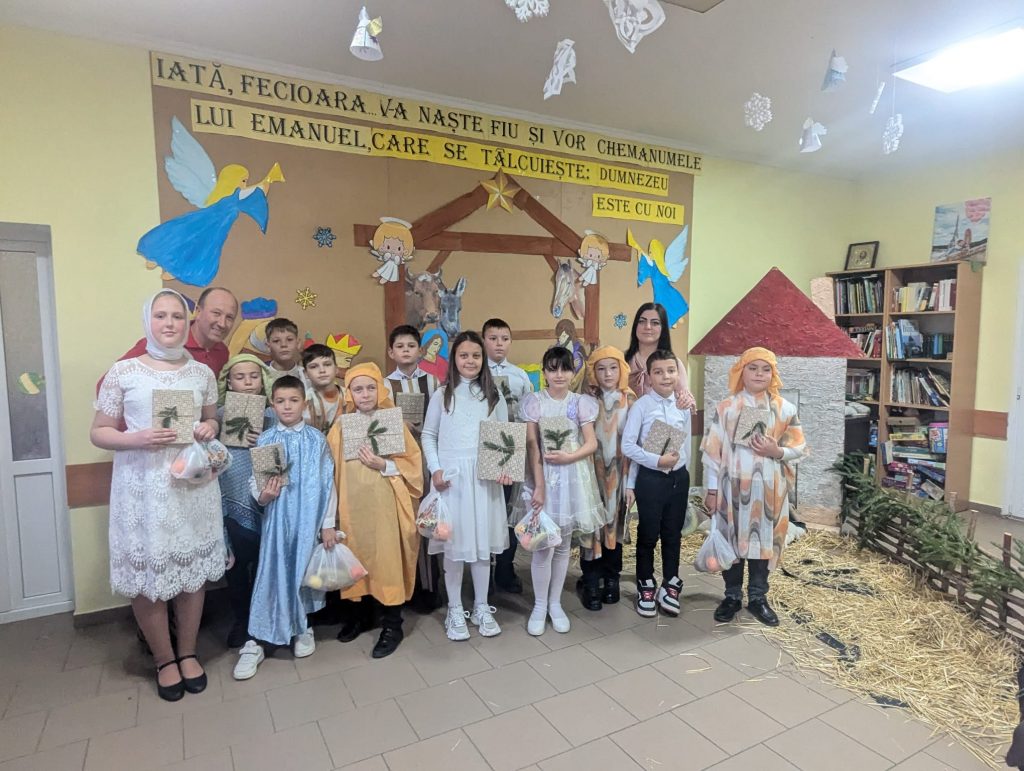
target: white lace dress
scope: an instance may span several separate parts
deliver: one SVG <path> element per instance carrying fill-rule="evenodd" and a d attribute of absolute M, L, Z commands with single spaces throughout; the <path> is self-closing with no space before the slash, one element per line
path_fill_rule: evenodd
<path fill-rule="evenodd" d="M 196 486 L 170 476 L 170 465 L 182 446 L 176 445 L 157 449 L 121 450 L 114 453 L 109 512 L 110 579 L 113 592 L 131 598 L 141 595 L 151 600 L 167 600 L 183 592 L 193 592 L 224 575 L 225 554 L 219 485 L 215 482 Z M 178 370 L 162 371 L 149 368 L 137 358 L 116 362 L 105 377 L 95 404 L 96 410 L 112 418 L 123 418 L 129 432 L 143 430 L 152 426 L 152 393 L 154 389 L 193 390 L 197 414 L 202 407 L 217 404 L 217 385 L 212 372 L 206 365 L 190 360 Z"/>

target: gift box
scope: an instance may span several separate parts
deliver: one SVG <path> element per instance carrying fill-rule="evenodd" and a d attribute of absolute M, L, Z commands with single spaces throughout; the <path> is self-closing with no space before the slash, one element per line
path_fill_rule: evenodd
<path fill-rule="evenodd" d="M 687 437 L 686 432 L 661 420 L 655 420 L 642 444 L 644 450 L 660 456 L 670 452 L 679 452 Z"/>
<path fill-rule="evenodd" d="M 420 393 L 400 393 L 395 394 L 395 403 L 397 408 L 401 409 L 403 420 L 411 424 L 416 427 L 420 427 L 423 422 L 425 411 L 426 394 Z"/>
<path fill-rule="evenodd" d="M 258 394 L 246 394 L 228 391 L 225 395 L 223 418 L 220 433 L 220 440 L 224 445 L 236 447 L 247 447 L 247 435 L 250 430 L 258 434 L 262 432 L 266 405 L 266 397 Z"/>
<path fill-rule="evenodd" d="M 361 445 L 368 445 L 375 455 L 383 457 L 405 453 L 405 441 L 403 411 L 398 408 L 378 409 L 371 414 L 355 413 L 341 415 L 341 428 L 344 446 L 344 460 L 357 459 Z"/>
<path fill-rule="evenodd" d="M 477 473 L 480 480 L 496 481 L 501 475 L 506 474 L 515 482 L 525 481 L 527 433 L 527 425 L 523 423 L 512 423 L 496 421 L 481 421 L 479 425 L 479 438 L 477 468 Z"/>
<path fill-rule="evenodd" d="M 498 392 L 502 395 L 506 402 L 508 410 L 508 415 L 510 420 L 514 420 L 518 415 L 518 398 L 514 396 L 509 386 L 509 381 L 508 376 L 493 376 L 493 380 Z"/>
<path fill-rule="evenodd" d="M 754 408 L 744 406 L 740 413 L 733 436 L 733 445 L 750 447 L 753 436 L 759 435 L 766 436 L 771 417 L 770 410 L 766 408 Z"/>
<path fill-rule="evenodd" d="M 289 472 L 291 464 L 287 460 L 283 444 L 275 443 L 262 446 L 250 448 L 250 454 L 257 491 L 262 491 L 269 479 L 276 476 L 280 478 L 282 486 L 287 486 L 289 482 Z"/>
<path fill-rule="evenodd" d="M 548 418 L 542 417 L 539 422 L 540 439 L 545 453 L 558 450 L 570 452 L 577 449 L 577 424 L 564 417 L 552 417 Z"/>
<path fill-rule="evenodd" d="M 194 391 L 179 389 L 155 389 L 152 393 L 152 428 L 174 429 L 177 434 L 174 444 L 187 444 L 193 441 L 194 424 L 197 419 Z"/>

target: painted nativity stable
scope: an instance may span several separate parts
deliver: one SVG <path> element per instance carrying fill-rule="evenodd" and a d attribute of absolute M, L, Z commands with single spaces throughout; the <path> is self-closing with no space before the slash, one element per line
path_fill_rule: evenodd
<path fill-rule="evenodd" d="M 841 502 L 840 479 L 830 468 L 844 448 L 845 421 L 844 416 L 846 367 L 848 357 L 861 358 L 862 352 L 826 315 L 777 268 L 772 268 L 707 334 L 689 353 L 704 356 L 704 415 L 712 415 L 717 403 L 727 395 L 729 372 L 737 357 L 748 348 L 759 345 L 775 352 L 783 385 L 782 396 L 797 406 L 811 454 L 798 465 L 796 499 L 800 519 L 819 520 L 813 514 L 815 509 L 838 513 Z"/>

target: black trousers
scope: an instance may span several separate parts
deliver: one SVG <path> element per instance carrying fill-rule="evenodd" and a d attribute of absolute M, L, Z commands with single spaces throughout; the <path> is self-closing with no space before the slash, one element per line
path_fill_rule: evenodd
<path fill-rule="evenodd" d="M 251 600 L 258 563 L 261 536 L 259 532 L 247 529 L 229 517 L 224 520 L 236 562 L 226 574 L 229 601 L 236 625 L 243 625 L 248 628 Z"/>
<path fill-rule="evenodd" d="M 361 621 L 364 627 L 370 629 L 378 626 L 401 630 L 403 622 L 401 605 L 390 606 L 384 605 L 371 595 L 367 595 L 358 600 L 341 600 L 343 621 L 356 620 Z"/>
<path fill-rule="evenodd" d="M 739 559 L 728 569 L 722 572 L 725 585 L 725 597 L 737 600 L 742 600 L 742 591 L 744 571 L 744 565 L 746 562 L 748 575 L 748 586 L 747 590 L 748 602 L 765 599 L 769 589 L 769 561 L 761 559 Z"/>
<path fill-rule="evenodd" d="M 514 560 L 518 544 L 513 527 L 509 527 L 508 533 L 509 537 L 509 546 L 502 552 L 495 557 L 495 574 L 501 577 L 506 577 L 514 575 Z M 503 492 L 507 512 L 509 508 L 509 503 L 512 494 L 513 486 L 503 486 Z"/>
<path fill-rule="evenodd" d="M 591 560 L 580 559 L 580 567 L 584 582 L 595 586 L 602 579 L 612 578 L 617 579 L 622 572 L 622 543 L 618 542 L 614 550 L 603 548 L 601 557 Z"/>
<path fill-rule="evenodd" d="M 654 578 L 654 550 L 660 538 L 661 543 L 663 584 L 678 576 L 681 535 L 688 503 L 689 477 L 688 469 L 684 466 L 667 474 L 661 471 L 640 467 L 636 478 L 635 491 L 638 514 L 638 525 L 636 549 L 636 569 L 638 582 Z"/>

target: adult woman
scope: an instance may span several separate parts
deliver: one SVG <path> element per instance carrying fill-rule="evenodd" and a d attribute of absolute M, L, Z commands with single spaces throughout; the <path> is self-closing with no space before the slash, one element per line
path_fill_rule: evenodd
<path fill-rule="evenodd" d="M 197 694 L 207 686 L 206 674 L 194 655 L 206 581 L 220 579 L 226 567 L 218 484 L 194 485 L 171 477 L 170 466 L 181 446 L 174 446 L 176 431 L 152 425 L 152 402 L 154 389 L 191 390 L 201 420 L 194 429 L 195 440 L 205 441 L 216 437 L 217 383 L 210 368 L 191 359 L 183 348 L 188 334 L 186 301 L 176 292 L 163 289 L 143 305 L 143 323 L 147 342 L 145 354 L 115 363 L 105 377 L 98 396 L 90 438 L 95 447 L 115 451 L 109 515 L 110 574 L 112 590 L 131 599 L 134 614 L 152 652 L 157 669 L 158 694 L 170 702 L 180 699 L 186 690 Z M 177 626 L 178 657 L 172 648 L 168 626 L 167 602 L 173 599 Z M 127 430 L 119 428 L 122 418 Z"/>
<path fill-rule="evenodd" d="M 640 305 L 635 315 L 631 331 L 630 344 L 624 356 L 630 367 L 629 386 L 638 398 L 652 391 L 647 376 L 646 363 L 649 355 L 656 350 L 672 350 L 670 332 L 665 308 L 657 303 L 650 302 Z M 677 365 L 679 372 L 679 380 L 676 389 L 677 406 L 681 409 L 688 409 L 694 407 L 696 403 L 688 384 L 688 375 L 685 366 L 677 357 Z"/>

